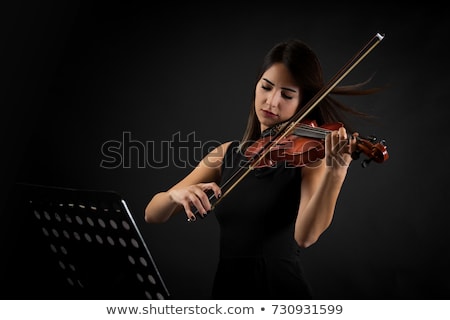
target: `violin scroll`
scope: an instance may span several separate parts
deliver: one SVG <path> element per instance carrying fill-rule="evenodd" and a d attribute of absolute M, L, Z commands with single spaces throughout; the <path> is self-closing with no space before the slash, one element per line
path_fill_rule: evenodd
<path fill-rule="evenodd" d="M 363 160 L 361 163 L 362 167 L 367 167 L 370 162 L 373 161 L 380 163 L 386 161 L 389 157 L 385 140 L 378 141 L 376 137 L 372 136 L 367 137 L 363 138 L 357 136 L 356 150 L 352 153 L 352 157 L 354 160 L 359 159 L 361 153 L 364 153 L 368 158 Z"/>

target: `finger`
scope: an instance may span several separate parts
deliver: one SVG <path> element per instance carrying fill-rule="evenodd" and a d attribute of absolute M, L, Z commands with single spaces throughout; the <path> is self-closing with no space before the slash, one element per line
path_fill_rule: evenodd
<path fill-rule="evenodd" d="M 209 200 L 206 195 L 202 190 L 197 190 L 195 191 L 189 195 L 189 199 L 191 204 L 198 212 L 200 214 L 203 216 L 209 209 L 210 205 Z"/>
<path fill-rule="evenodd" d="M 350 134 L 349 141 L 349 152 L 350 154 L 354 152 L 357 148 L 357 137 L 360 135 L 356 132 L 351 135 Z"/>
<path fill-rule="evenodd" d="M 189 218 L 187 219 L 189 222 L 197 220 L 196 219 L 196 214 L 202 213 L 200 212 L 205 212 L 205 210 L 202 205 L 201 202 L 197 197 L 194 191 L 193 192 L 194 187 L 190 187 L 188 191 L 189 191 L 189 193 L 185 195 L 184 199 L 183 200 L 179 202 L 183 207 L 186 215 Z"/>
<path fill-rule="evenodd" d="M 345 128 L 341 126 L 338 130 L 338 139 L 339 137 L 335 150 L 336 154 L 351 153 L 351 138 L 354 136 L 349 136 Z"/>
<path fill-rule="evenodd" d="M 339 142 L 340 136 L 339 130 L 335 130 L 337 131 L 333 131 L 332 134 L 332 145 L 336 145 Z"/>
<path fill-rule="evenodd" d="M 206 214 L 206 212 L 211 210 L 212 209 L 210 199 L 212 197 L 213 191 L 209 191 L 212 190 L 209 186 L 206 190 L 203 190 L 203 188 L 196 189 L 195 192 L 196 195 L 201 202 L 203 207 L 205 210 L 206 211 L 201 213 L 203 214 Z"/>
<path fill-rule="evenodd" d="M 327 155 L 331 154 L 332 146 L 332 133 L 326 135 L 325 140 L 325 154 Z M 330 156 L 326 156 L 326 165 L 329 166 L 331 165 L 331 158 Z"/>
<path fill-rule="evenodd" d="M 344 127 L 340 127 L 338 130 L 338 136 L 340 140 L 347 140 L 347 132 L 345 128 Z"/>
<path fill-rule="evenodd" d="M 191 206 L 189 202 L 183 202 L 183 204 L 182 204 L 184 208 L 185 213 L 188 219 L 187 220 L 188 222 L 192 222 L 196 220 L 196 216 L 195 215 L 192 211 Z"/>
<path fill-rule="evenodd" d="M 332 166 L 342 166 L 346 165 L 345 154 L 349 153 L 349 146 L 347 138 L 347 134 L 345 129 L 341 127 L 339 130 L 333 131 L 329 140 L 327 148 L 328 148 L 329 155 L 327 158 L 327 165 Z"/>
<path fill-rule="evenodd" d="M 334 156 L 340 153 L 342 142 L 341 144 L 342 139 L 341 141 L 340 131 L 338 130 L 332 132 L 331 143 L 330 148 L 330 154 Z"/>
<path fill-rule="evenodd" d="M 217 199 L 221 197 L 221 190 L 219 186 L 216 183 L 212 182 L 210 183 L 205 183 L 204 185 L 207 189 L 208 190 L 212 190 L 214 194 Z"/>

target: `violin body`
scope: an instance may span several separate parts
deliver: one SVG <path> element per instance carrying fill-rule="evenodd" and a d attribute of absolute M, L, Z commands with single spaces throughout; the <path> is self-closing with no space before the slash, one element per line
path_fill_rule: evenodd
<path fill-rule="evenodd" d="M 245 156 L 250 159 L 262 154 L 253 164 L 253 168 L 268 167 L 276 166 L 278 162 L 284 162 L 290 166 L 301 167 L 307 165 L 313 165 L 318 161 L 325 157 L 325 137 L 332 131 L 337 130 L 344 125 L 340 122 L 332 123 L 328 123 L 318 127 L 316 122 L 307 120 L 302 122 L 295 126 L 291 133 L 282 138 L 272 141 L 273 137 L 269 135 L 262 138 L 253 143 L 246 149 Z M 374 138 L 364 139 L 357 136 L 356 149 L 351 156 L 355 159 L 362 153 L 366 154 L 369 159 L 364 162 L 363 166 L 367 165 L 369 161 L 376 160 L 374 161 L 380 163 L 388 159 L 388 155 L 384 141 L 376 143 Z M 264 150 L 268 144 L 272 145 L 266 150 Z"/>

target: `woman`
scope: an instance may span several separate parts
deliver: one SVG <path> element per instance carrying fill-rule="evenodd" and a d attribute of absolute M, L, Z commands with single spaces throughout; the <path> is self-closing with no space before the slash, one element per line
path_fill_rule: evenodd
<path fill-rule="evenodd" d="M 299 167 L 280 162 L 271 167 L 254 169 L 213 209 L 220 226 L 220 257 L 213 286 L 212 299 L 305 299 L 312 298 L 309 286 L 302 272 L 299 256 L 301 248 L 307 248 L 316 242 L 332 221 L 338 197 L 352 159 L 351 154 L 355 145 L 355 135 L 348 135 L 345 126 L 327 135 L 325 141 L 325 157 L 311 164 Z M 277 125 L 288 120 L 324 86 L 322 71 L 319 61 L 315 54 L 305 43 L 295 39 L 277 44 L 266 54 L 256 85 L 246 130 L 241 141 L 232 141 L 224 143 L 208 154 L 187 176 L 165 192 L 156 193 L 145 209 L 145 220 L 149 223 L 165 222 L 176 213 L 184 211 L 189 221 L 196 220 L 196 213 L 204 216 L 212 209 L 208 193 L 213 192 L 216 199 L 220 198 L 223 191 L 220 187 L 246 159 L 243 154 L 248 146 L 263 135 L 270 134 Z M 318 125 L 330 122 L 343 121 L 343 112 L 358 113 L 338 102 L 328 95 L 308 114 L 308 118 L 316 121 Z M 355 95 L 373 92 L 369 90 L 362 90 L 360 85 L 335 88 L 332 93 Z"/>

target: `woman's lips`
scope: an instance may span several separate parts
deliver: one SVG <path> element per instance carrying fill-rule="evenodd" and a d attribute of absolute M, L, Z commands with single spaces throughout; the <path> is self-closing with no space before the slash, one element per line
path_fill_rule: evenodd
<path fill-rule="evenodd" d="M 261 110 L 263 114 L 265 117 L 274 118 L 278 117 L 279 116 L 267 110 Z"/>

